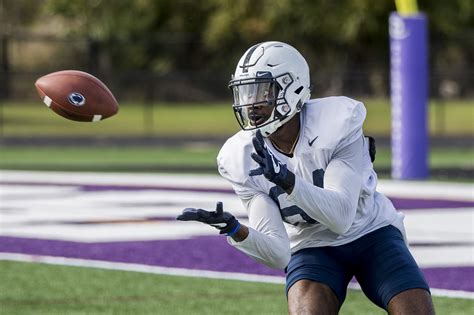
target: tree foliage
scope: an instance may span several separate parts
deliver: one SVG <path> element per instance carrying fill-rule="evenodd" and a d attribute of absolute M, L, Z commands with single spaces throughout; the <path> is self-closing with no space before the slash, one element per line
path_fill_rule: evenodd
<path fill-rule="evenodd" d="M 149 67 L 160 71 L 160 61 L 154 60 L 164 58 L 171 68 L 202 66 L 201 58 L 217 54 L 221 57 L 231 55 L 234 59 L 245 48 L 258 41 L 273 39 L 289 42 L 304 50 L 310 51 L 314 50 L 315 54 L 339 47 L 349 51 L 383 53 L 387 45 L 387 21 L 389 13 L 395 10 L 394 1 L 348 0 L 333 1 L 329 0 L 310 1 L 304 0 L 236 0 L 139 0 L 135 1 L 121 0 L 110 1 L 100 0 L 48 0 L 46 4 L 46 11 L 67 20 L 69 25 L 64 31 L 69 34 L 85 36 L 107 44 L 133 43 L 127 47 L 121 47 L 122 61 L 138 67 Z M 469 0 L 438 1 L 420 0 L 420 9 L 426 11 L 430 20 L 431 31 L 438 36 L 457 37 L 468 29 L 473 33 L 473 3 Z M 211 65 L 217 60 L 208 60 Z M 217 61 L 216 66 L 221 66 Z"/>
<path fill-rule="evenodd" d="M 341 83 L 341 74 L 348 69 L 373 69 L 376 78 L 385 75 L 379 72 L 388 68 L 388 16 L 395 8 L 394 0 L 277 0 L 113 0 L 39 0 L 35 1 L 19 0 L 0 0 L 2 12 L 2 25 L 23 24 L 42 19 L 61 21 L 60 36 L 85 38 L 95 44 L 99 51 L 102 67 L 126 71 L 145 70 L 160 74 L 183 71 L 188 72 L 231 73 L 238 59 L 245 49 L 257 42 L 269 40 L 278 40 L 290 43 L 299 49 L 307 58 L 314 75 L 326 78 L 336 86 Z M 461 69 L 472 66 L 474 35 L 474 5 L 472 0 L 459 0 L 443 1 L 419 0 L 419 8 L 428 15 L 431 45 L 436 49 L 432 51 L 432 64 L 437 67 L 449 68 L 451 63 L 458 64 Z"/>

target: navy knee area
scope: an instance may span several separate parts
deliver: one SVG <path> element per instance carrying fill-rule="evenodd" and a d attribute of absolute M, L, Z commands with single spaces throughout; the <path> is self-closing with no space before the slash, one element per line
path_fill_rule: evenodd
<path fill-rule="evenodd" d="M 352 276 L 344 270 L 340 264 L 332 255 L 328 255 L 327 248 L 308 248 L 299 251 L 293 255 L 286 270 L 286 294 L 288 297 L 288 292 L 293 285 L 298 281 L 303 280 L 310 280 L 324 284 L 330 287 L 335 294 L 341 306 L 344 301 L 346 296 L 347 286 Z"/>
<path fill-rule="evenodd" d="M 412 289 L 423 289 L 429 291 L 429 287 L 425 278 L 405 243 L 399 230 L 392 226 L 388 226 L 378 230 L 368 237 L 377 237 L 378 241 L 371 246 L 369 251 L 364 251 L 361 267 L 355 275 L 360 284 L 362 289 L 369 299 L 382 308 L 387 309 L 388 304 L 393 297 L 399 293 Z M 377 270 L 376 274 L 373 270 Z"/>

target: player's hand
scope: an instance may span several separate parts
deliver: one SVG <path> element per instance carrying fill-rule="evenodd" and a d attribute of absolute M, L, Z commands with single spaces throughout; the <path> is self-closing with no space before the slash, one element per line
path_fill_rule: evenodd
<path fill-rule="evenodd" d="M 267 148 L 260 130 L 258 130 L 252 140 L 255 151 L 251 155 L 252 159 L 259 164 L 259 167 L 250 171 L 248 175 L 252 176 L 263 175 L 270 181 L 284 189 L 287 193 L 291 193 L 295 183 L 295 176 L 292 172 L 288 170 L 286 164 L 281 163 Z"/>
<path fill-rule="evenodd" d="M 223 211 L 223 202 L 217 202 L 215 211 L 208 211 L 203 209 L 191 208 L 185 208 L 182 212 L 182 214 L 177 217 L 177 220 L 184 221 L 197 221 L 205 223 L 210 225 L 220 230 L 220 234 L 227 234 L 228 236 L 232 236 L 239 230 L 240 224 L 236 218 L 228 212 Z"/>

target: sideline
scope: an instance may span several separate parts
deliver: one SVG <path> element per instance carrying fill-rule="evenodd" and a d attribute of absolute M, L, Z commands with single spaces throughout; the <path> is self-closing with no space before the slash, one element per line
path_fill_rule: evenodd
<path fill-rule="evenodd" d="M 223 272 L 165 267 L 154 266 L 138 264 L 79 259 L 60 257 L 33 255 L 29 255 L 12 253 L 0 253 L 0 261 L 8 261 L 25 262 L 78 267 L 137 272 L 153 274 L 202 278 L 230 280 L 265 283 L 280 284 L 285 284 L 285 277 L 260 275 L 241 273 Z M 456 290 L 436 289 L 431 289 L 432 296 L 455 298 L 470 299 L 474 299 L 474 292 Z M 360 290 L 359 284 L 350 282 L 349 289 Z"/>

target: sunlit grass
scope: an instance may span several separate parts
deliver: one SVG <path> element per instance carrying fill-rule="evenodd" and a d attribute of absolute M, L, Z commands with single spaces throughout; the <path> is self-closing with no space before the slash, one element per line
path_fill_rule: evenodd
<path fill-rule="evenodd" d="M 0 261 L 0 303 L 2 314 L 173 314 L 258 314 L 267 315 L 288 314 L 284 290 L 284 285 L 215 279 L 193 278 L 120 271 L 26 263 Z M 348 294 L 340 312 L 341 315 L 386 314 L 386 312 L 374 305 L 358 290 L 348 290 Z M 432 297 L 437 314 L 449 314 L 464 315 L 471 314 L 474 306 L 473 300 L 466 299 L 439 297 Z"/>
<path fill-rule="evenodd" d="M 108 137 L 157 136 L 182 136 L 191 138 L 201 136 L 228 136 L 238 131 L 239 127 L 234 117 L 230 103 L 175 103 L 138 104 L 126 103 L 121 104 L 119 113 L 115 116 L 97 123 L 84 123 L 70 121 L 58 116 L 39 101 L 27 103 L 16 103 L 12 102 L 0 103 L 0 130 L 3 136 L 20 136 L 24 137 L 49 136 L 85 136 Z M 463 100 L 444 103 L 432 102 L 429 108 L 429 122 L 431 135 L 474 135 L 474 100 Z M 362 99 L 365 103 L 368 113 L 364 127 L 366 134 L 389 135 L 391 127 L 390 116 L 390 104 L 388 100 Z"/>

